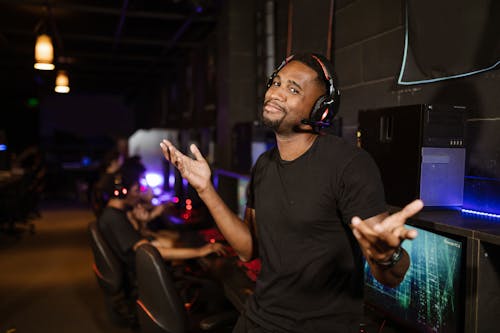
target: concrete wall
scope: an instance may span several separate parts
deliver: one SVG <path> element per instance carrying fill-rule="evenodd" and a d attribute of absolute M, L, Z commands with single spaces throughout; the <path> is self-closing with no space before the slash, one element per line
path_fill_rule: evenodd
<path fill-rule="evenodd" d="M 500 102 L 499 90 L 500 86 L 500 70 L 495 70 L 469 77 L 426 84 L 407 86 L 396 85 L 403 57 L 404 43 L 404 1 L 396 0 L 342 0 L 336 2 L 334 25 L 334 46 L 333 57 L 336 70 L 338 74 L 342 96 L 339 116 L 343 118 L 343 132 L 346 139 L 354 143 L 357 126 L 357 112 L 362 109 L 425 103 L 461 105 L 468 105 L 467 136 L 468 172 L 473 175 L 500 177 Z"/>

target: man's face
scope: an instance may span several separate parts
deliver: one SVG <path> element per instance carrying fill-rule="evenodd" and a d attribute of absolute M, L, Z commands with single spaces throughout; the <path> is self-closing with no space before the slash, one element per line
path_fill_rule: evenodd
<path fill-rule="evenodd" d="M 295 128 L 300 125 L 302 119 L 308 119 L 313 106 L 317 99 L 325 93 L 317 80 L 317 73 L 312 69 L 301 62 L 293 60 L 281 69 L 266 92 L 262 114 L 263 124 L 271 128 L 279 134 L 288 134 L 294 132 Z"/>
<path fill-rule="evenodd" d="M 140 187 L 139 183 L 134 183 L 129 189 L 129 190 L 125 199 L 128 205 L 133 206 L 134 206 L 138 203 L 139 203 L 141 196 Z"/>

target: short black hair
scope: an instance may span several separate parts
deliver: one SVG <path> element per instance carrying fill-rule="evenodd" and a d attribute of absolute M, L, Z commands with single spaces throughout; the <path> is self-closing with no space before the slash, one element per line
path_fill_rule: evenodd
<path fill-rule="evenodd" d="M 118 172 L 120 174 L 121 178 L 122 185 L 128 189 L 134 184 L 139 182 L 146 169 L 139 156 L 133 156 L 126 159 L 120 168 Z"/>
<path fill-rule="evenodd" d="M 334 73 L 333 64 L 324 56 L 319 54 L 313 53 L 306 52 L 294 54 L 292 59 L 289 61 L 298 61 L 304 64 L 314 70 L 317 74 L 317 78 L 318 82 L 324 89 L 326 95 L 329 95 L 330 83 L 326 77 L 322 67 L 315 57 L 319 59 L 323 64 L 330 75 L 331 75 L 335 85 L 336 76 Z"/>

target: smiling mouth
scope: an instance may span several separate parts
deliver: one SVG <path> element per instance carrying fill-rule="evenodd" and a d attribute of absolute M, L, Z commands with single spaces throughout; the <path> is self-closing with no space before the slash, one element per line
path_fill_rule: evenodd
<path fill-rule="evenodd" d="M 283 113 L 285 112 L 283 108 L 277 104 L 272 102 L 267 102 L 263 104 L 265 105 L 264 106 L 263 110 L 268 113 Z"/>

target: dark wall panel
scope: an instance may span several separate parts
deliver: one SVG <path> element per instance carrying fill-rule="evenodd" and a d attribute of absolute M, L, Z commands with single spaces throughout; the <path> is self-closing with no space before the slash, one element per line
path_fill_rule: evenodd
<path fill-rule="evenodd" d="M 400 69 L 402 60 L 404 41 L 403 29 L 393 30 L 392 31 L 378 38 L 369 40 L 363 43 L 363 62 L 362 64 L 363 80 L 368 81 L 397 75 Z"/>
<path fill-rule="evenodd" d="M 330 1 L 292 1 L 293 7 L 293 20 L 292 49 L 292 53 L 307 51 L 311 51 L 320 53 L 327 55 L 328 47 L 328 36 L 330 36 L 329 26 L 330 12 Z"/>
<path fill-rule="evenodd" d="M 335 61 L 334 65 L 338 78 L 340 86 L 349 86 L 357 83 L 362 82 L 363 78 L 362 67 L 362 45 L 356 45 L 351 47 L 345 48 L 335 54 Z M 341 66 L 337 66 L 337 64 L 341 64 Z"/>
<path fill-rule="evenodd" d="M 335 19 L 335 48 L 341 48 L 356 42 L 362 41 L 367 38 L 397 27 L 402 24 L 402 0 L 382 0 L 378 1 L 368 0 L 358 0 L 351 5 L 340 9 L 336 12 Z"/>

